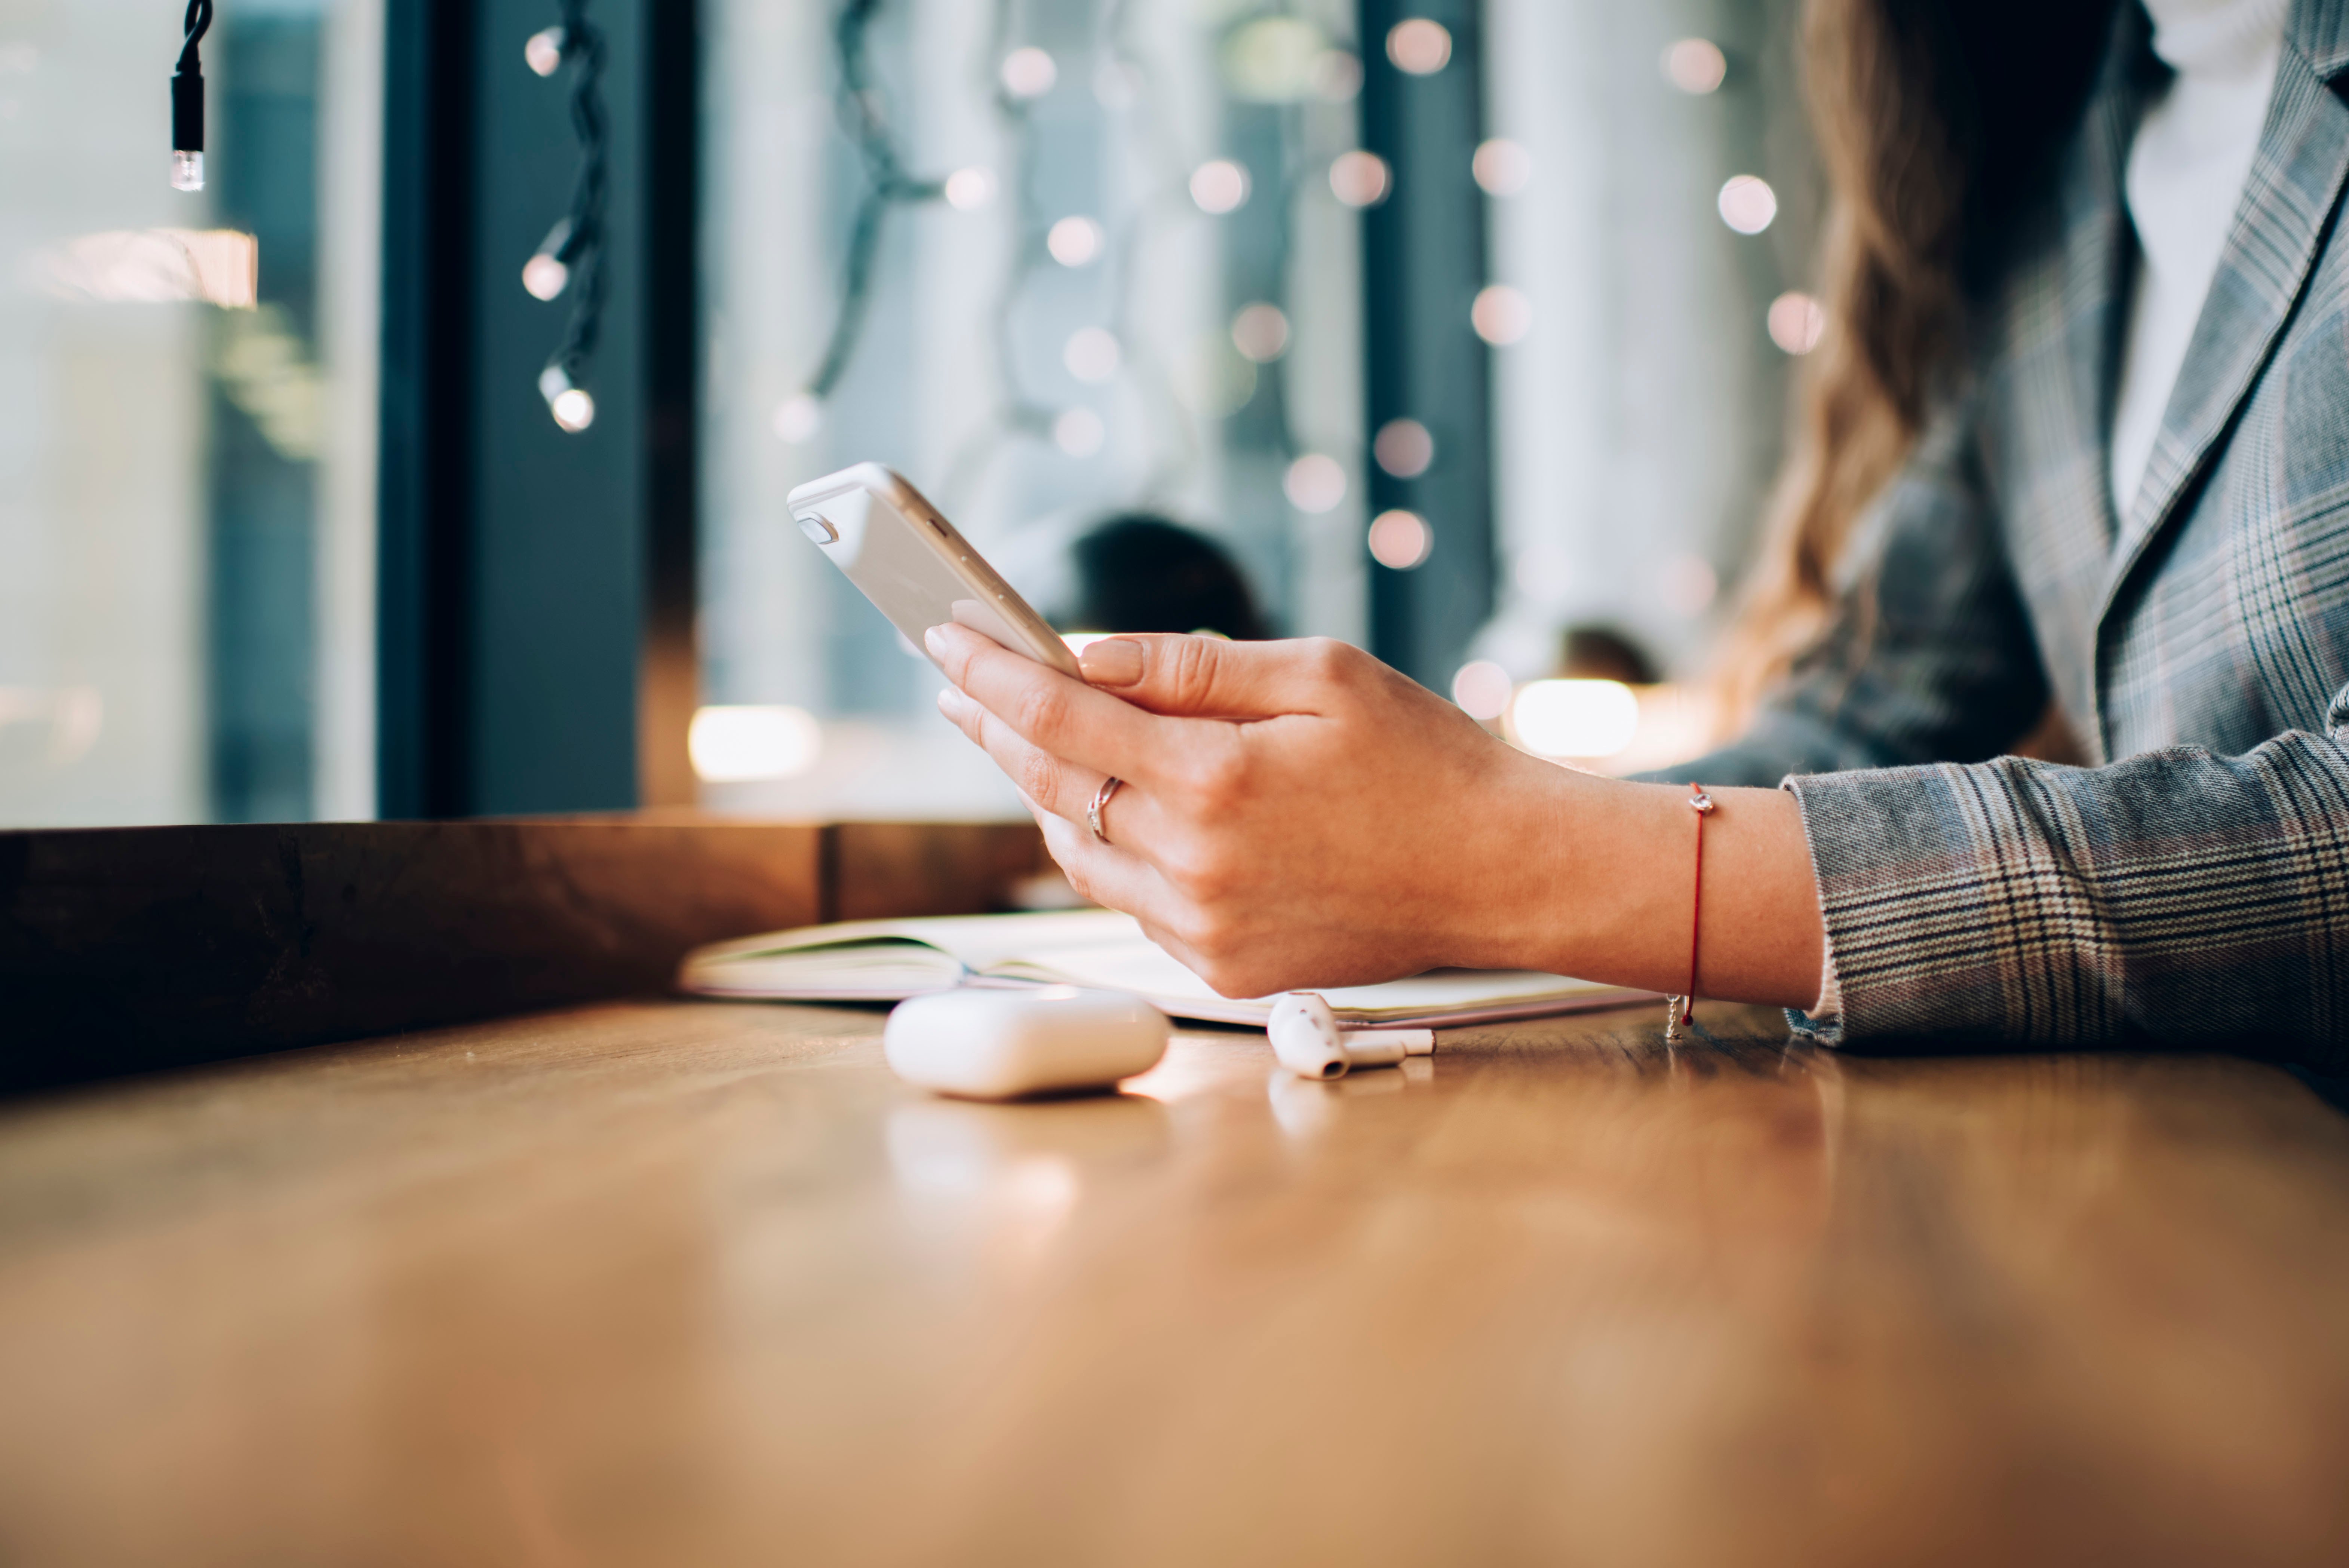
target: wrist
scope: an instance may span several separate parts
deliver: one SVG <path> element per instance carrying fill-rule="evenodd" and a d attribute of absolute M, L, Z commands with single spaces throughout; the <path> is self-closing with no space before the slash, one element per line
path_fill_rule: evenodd
<path fill-rule="evenodd" d="M 1706 819 L 1702 927 L 1696 928 L 1697 828 L 1686 787 L 1611 780 L 1523 757 L 1496 798 L 1500 844 L 1485 854 L 1485 924 L 1474 956 L 1444 961 L 1481 967 L 1529 969 L 1672 993 L 1687 991 L 1693 947 L 1699 996 L 1802 1007 L 1816 1000 L 1825 935 L 1797 804 L 1782 791 L 1748 788 L 1710 789 L 1720 808 Z"/>
<path fill-rule="evenodd" d="M 1659 936 L 1687 865 L 1668 857 L 1665 846 L 1689 814 L 1671 789 L 1608 779 L 1512 752 L 1485 794 L 1475 853 L 1462 857 L 1456 950 L 1442 961 L 1468 967 L 1525 969 L 1661 989 Z M 1685 888 L 1680 888 L 1679 924 L 1686 936 Z"/>

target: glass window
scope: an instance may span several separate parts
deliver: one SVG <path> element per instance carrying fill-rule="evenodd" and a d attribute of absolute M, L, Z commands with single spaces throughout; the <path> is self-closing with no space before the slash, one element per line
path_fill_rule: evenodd
<path fill-rule="evenodd" d="M 0 9 L 0 161 L 9 171 L 0 300 L 0 825 L 117 824 L 367 815 L 372 805 L 372 468 L 380 51 L 378 0 L 246 0 L 222 7 L 202 51 L 208 87 L 207 188 L 198 194 L 171 189 L 168 78 L 178 46 L 179 8 L 108 0 Z"/>
<path fill-rule="evenodd" d="M 1495 457 L 1504 588 L 1477 650 L 1522 680 L 1557 671 L 1565 628 L 1602 629 L 1624 637 L 1654 666 L 1682 676 L 1699 671 L 1748 552 L 1780 452 L 1790 375 L 1822 327 L 1808 288 L 1820 183 L 1795 78 L 1799 6 L 1784 2 L 1635 7 L 1603 0 L 1486 0 L 1487 140 L 1474 171 L 1489 194 L 1494 274 L 1526 295 L 1533 328 L 1495 353 Z"/>
<path fill-rule="evenodd" d="M 702 637 L 707 701 L 754 713 L 705 718 L 700 762 L 714 805 L 854 815 L 1018 815 L 1010 787 L 931 710 L 938 678 L 796 532 L 783 504 L 792 485 L 861 459 L 888 462 L 926 493 L 1064 631 L 1140 629 L 1134 617 L 1239 614 L 1223 599 L 1174 595 L 1167 559 L 1212 576 L 1222 556 L 1238 571 L 1264 630 L 1361 639 L 1365 614 L 1360 225 L 1331 166 L 1356 146 L 1361 63 L 1349 5 L 1321 2 L 1276 15 L 1164 0 L 1102 7 L 979 6 L 943 0 L 844 7 L 714 0 L 706 67 L 705 258 L 710 379 L 704 447 Z"/>

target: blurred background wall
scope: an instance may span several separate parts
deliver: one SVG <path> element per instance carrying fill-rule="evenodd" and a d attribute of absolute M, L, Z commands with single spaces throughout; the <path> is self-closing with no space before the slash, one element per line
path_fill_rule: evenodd
<path fill-rule="evenodd" d="M 178 19 L 110 0 L 0 0 L 0 824 L 267 819 L 625 805 L 626 759 L 688 745 L 627 691 L 584 703 L 571 687 L 654 679 L 643 659 L 577 658 L 579 637 L 632 647 L 660 578 L 643 518 L 676 500 L 689 529 L 682 649 L 694 772 L 635 795 L 746 812 L 997 816 L 1018 809 L 1007 785 L 930 711 L 936 678 L 796 535 L 782 502 L 793 483 L 865 457 L 901 468 L 1073 635 L 1096 604 L 1071 547 L 1106 519 L 1140 514 L 1192 529 L 1240 576 L 1269 630 L 1360 641 L 1521 738 L 1510 693 L 1568 669 L 1568 633 L 1613 633 L 1633 675 L 1693 676 L 1742 570 L 1782 437 L 1790 375 L 1819 327 L 1806 288 L 1819 197 L 1794 65 L 1797 0 L 1459 0 L 1400 6 L 1381 0 L 708 0 L 659 11 L 698 64 L 681 111 L 645 84 L 648 0 L 603 0 L 618 183 L 608 376 L 673 347 L 688 362 L 689 428 L 658 398 L 601 386 L 595 428 L 564 436 L 526 384 L 561 317 L 521 286 L 530 234 L 562 210 L 573 163 L 566 65 L 542 81 L 523 47 L 556 7 L 424 0 L 388 23 L 379 0 L 237 0 L 208 40 L 212 182 L 200 197 L 164 186 L 165 93 Z M 453 635 L 459 750 L 522 759 L 530 785 L 378 794 L 411 746 L 411 701 L 392 664 Z M 386 568 L 424 519 L 456 540 L 445 605 L 427 615 Z M 175 234 L 252 235 L 260 261 L 251 299 L 214 298 Z M 562 558 L 565 539 L 619 576 L 600 597 L 493 574 Z M 454 458 L 419 457 L 384 389 L 444 426 Z M 629 248 L 654 224 L 686 228 L 682 282 Z M 418 293 L 416 225 L 446 222 L 449 275 Z M 571 767 L 582 724 L 627 727 L 640 728 Z M 398 128 L 425 125 L 450 161 L 419 166 Z M 443 40 L 419 63 L 399 52 L 425 13 Z M 425 301 L 407 327 L 386 298 Z"/>

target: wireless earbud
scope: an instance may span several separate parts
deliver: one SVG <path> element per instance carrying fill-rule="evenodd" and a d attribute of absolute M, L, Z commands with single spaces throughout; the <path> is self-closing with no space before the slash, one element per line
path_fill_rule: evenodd
<path fill-rule="evenodd" d="M 1409 1055 L 1433 1054 L 1433 1032 L 1424 1029 L 1342 1031 L 1326 1000 L 1313 992 L 1291 992 L 1275 1002 L 1267 1029 L 1278 1061 L 1300 1077 L 1327 1080 L 1341 1076 L 1352 1067 L 1398 1065 Z"/>
<path fill-rule="evenodd" d="M 1342 1076 L 1352 1064 L 1332 1011 L 1319 994 L 1305 992 L 1293 992 L 1283 995 L 1275 1004 L 1268 1023 L 1268 1033 L 1280 1064 L 1303 1078 L 1330 1079 Z"/>

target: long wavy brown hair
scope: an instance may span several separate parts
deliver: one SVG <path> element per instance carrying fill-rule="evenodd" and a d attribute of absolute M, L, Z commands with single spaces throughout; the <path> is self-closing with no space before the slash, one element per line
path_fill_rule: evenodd
<path fill-rule="evenodd" d="M 1801 372 L 1790 451 L 1767 510 L 1764 544 L 1716 664 L 1726 724 L 1740 727 L 1758 699 L 1826 630 L 1835 609 L 1835 576 L 1857 519 L 1904 463 L 1932 404 L 1963 376 L 1969 308 L 1994 271 L 2002 240 L 2020 203 L 2043 182 L 2077 117 L 2112 26 L 2116 0 L 1808 0 L 1802 25 L 1806 93 L 1829 192 L 1821 249 L 1826 331 Z"/>

